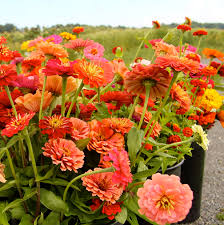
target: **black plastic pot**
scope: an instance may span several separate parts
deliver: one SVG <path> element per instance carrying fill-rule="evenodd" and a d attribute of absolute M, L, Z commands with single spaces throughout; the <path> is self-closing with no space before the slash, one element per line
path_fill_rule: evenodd
<path fill-rule="evenodd" d="M 188 184 L 193 192 L 194 198 L 192 204 L 192 208 L 191 208 L 189 213 L 185 219 L 181 222 L 179 223 L 188 223 L 196 221 L 200 216 L 201 201 L 202 191 L 203 178 L 204 170 L 205 156 L 205 152 L 202 147 L 197 144 L 197 143 L 193 142 L 191 146 L 193 148 L 192 153 L 192 157 L 188 156 L 186 158 L 183 165 L 182 164 L 181 177 L 181 182 L 185 184 Z"/>

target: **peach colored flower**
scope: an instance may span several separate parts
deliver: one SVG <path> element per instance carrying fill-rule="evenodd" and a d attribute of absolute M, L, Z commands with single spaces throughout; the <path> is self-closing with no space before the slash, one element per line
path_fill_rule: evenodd
<path fill-rule="evenodd" d="M 119 74 L 120 76 L 121 78 L 122 76 L 123 80 L 127 72 L 129 72 L 129 70 L 126 66 L 123 60 L 121 59 L 115 59 L 111 61 L 110 64 L 112 65 L 113 69 L 113 73 L 115 74 Z"/>
<path fill-rule="evenodd" d="M 36 51 L 41 51 L 46 55 L 54 56 L 56 58 L 61 58 L 68 57 L 68 53 L 67 52 L 61 45 L 52 43 L 53 42 L 43 42 L 39 44 L 38 44 L 36 48 L 38 50 Z"/>
<path fill-rule="evenodd" d="M 124 149 L 120 151 L 116 150 L 118 149 L 113 149 L 113 150 L 109 152 L 107 156 L 104 157 L 104 160 L 107 161 L 111 161 L 113 162 L 112 166 L 117 170 L 113 173 L 112 180 L 115 184 L 119 184 L 119 186 L 121 186 L 125 189 L 128 184 L 132 182 L 132 176 L 130 166 L 130 161 L 128 155 L 128 154 Z"/>
<path fill-rule="evenodd" d="M 55 95 L 61 95 L 62 93 L 62 77 L 58 75 L 53 75 L 55 76 L 48 76 L 47 79 L 46 86 L 45 90 L 54 94 Z M 76 79 L 70 76 L 67 78 L 66 93 L 69 93 L 75 91 L 77 88 L 77 84 Z M 39 89 L 42 90 L 44 81 L 44 75 L 41 73 L 40 72 L 39 79 Z"/>
<path fill-rule="evenodd" d="M 72 124 L 71 130 L 71 135 L 72 139 L 74 139 L 76 141 L 82 139 L 88 138 L 89 136 L 89 128 L 88 124 L 84 121 L 77 118 L 72 117 L 71 119 L 70 117 L 70 121 Z"/>
<path fill-rule="evenodd" d="M 63 46 L 65 46 L 67 48 L 72 49 L 79 52 L 79 51 L 83 51 L 83 49 L 95 43 L 94 42 L 93 40 L 84 40 L 81 38 L 77 38 L 79 39 L 71 40 Z"/>
<path fill-rule="evenodd" d="M 187 92 L 183 90 L 180 86 L 175 83 L 174 83 L 171 89 L 170 96 L 171 94 L 172 99 L 173 99 L 179 102 L 181 107 L 182 108 L 183 108 L 187 111 L 189 110 L 191 105 L 191 101 L 190 97 Z"/>
<path fill-rule="evenodd" d="M 45 145 L 42 149 L 44 150 L 43 155 L 52 159 L 53 163 L 57 165 L 61 164 L 59 168 L 63 171 L 69 170 L 70 171 L 78 172 L 77 169 L 82 168 L 82 167 L 84 163 L 84 152 L 78 149 L 73 141 L 60 138 L 57 139 L 50 139 Z"/>
<path fill-rule="evenodd" d="M 180 58 L 176 56 L 160 56 L 156 58 L 155 63 L 159 66 L 163 68 L 170 67 L 176 71 L 181 71 L 185 73 L 191 72 L 192 73 L 197 73 L 199 69 L 199 62 L 195 61 L 192 60 L 185 57 L 182 57 Z"/>
<path fill-rule="evenodd" d="M 155 51 L 155 52 L 157 56 L 161 55 L 166 56 L 178 56 L 178 53 L 175 47 L 175 46 L 167 44 L 168 43 L 162 42 L 156 42 L 154 46 L 151 47 L 156 50 Z"/>
<path fill-rule="evenodd" d="M 184 219 L 188 213 L 192 205 L 193 193 L 190 188 L 187 184 L 180 184 L 180 178 L 174 175 L 168 176 L 170 175 L 163 175 L 158 173 L 153 175 L 152 176 L 152 180 L 147 180 L 144 184 L 144 188 L 139 188 L 137 194 L 139 198 L 138 203 L 140 208 L 139 213 L 144 215 L 151 220 L 154 221 L 160 225 L 164 225 L 167 223 L 172 224 L 170 223 L 175 223 Z"/>
<path fill-rule="evenodd" d="M 158 122 L 157 121 L 152 131 L 151 136 L 153 137 L 157 136 L 155 137 L 158 137 L 162 128 Z M 143 110 L 143 107 L 137 107 L 136 105 L 135 109 L 134 116 L 138 118 L 140 118 L 142 114 Z M 144 118 L 144 122 L 147 124 L 148 124 L 152 117 L 152 116 L 151 112 L 150 112 L 146 110 Z M 154 122 L 153 120 L 150 127 L 154 124 L 155 120 Z M 143 124 L 143 127 L 145 127 L 147 126 Z"/>
<path fill-rule="evenodd" d="M 167 89 L 168 89 L 171 78 L 169 74 L 166 70 L 160 68 L 156 65 L 152 64 L 146 66 L 141 64 L 136 64 L 133 68 L 133 70 L 127 73 L 126 74 L 124 81 L 124 85 L 128 92 L 130 92 L 134 94 L 145 94 L 146 89 L 144 83 L 148 82 L 152 85 L 150 89 L 150 98 L 154 100 L 158 97 L 160 97 L 165 96 Z"/>
<path fill-rule="evenodd" d="M 15 101 L 17 105 L 26 111 L 39 112 L 40 108 L 40 106 L 41 98 L 42 94 L 40 90 L 37 90 L 35 94 L 33 94 L 29 93 L 23 96 L 18 97 Z M 47 91 L 45 91 L 44 95 L 43 110 L 44 110 L 50 105 L 53 98 L 51 93 Z"/>
<path fill-rule="evenodd" d="M 87 146 L 88 150 L 94 150 L 99 153 L 102 154 L 106 154 L 114 148 L 116 148 L 119 150 L 123 149 L 124 143 L 124 137 L 122 134 L 118 133 L 116 133 L 110 128 L 103 126 L 103 122 L 102 124 L 101 122 L 96 120 L 92 120 L 89 124 L 90 129 L 90 133 L 89 135 L 91 139 Z"/>
<path fill-rule="evenodd" d="M 104 173 L 100 173 L 87 176 L 85 176 L 82 178 L 81 178 L 83 182 L 83 186 L 85 186 L 88 191 L 92 192 L 92 196 L 97 196 L 101 199 L 100 200 L 109 202 L 113 204 L 119 199 L 123 191 L 123 189 L 124 188 L 120 187 L 112 181 L 113 172 L 108 172 Z M 99 168 L 95 168 L 94 171 L 98 170 L 102 170 Z M 87 173 L 90 172 L 92 172 L 92 170 L 88 170 Z"/>
<path fill-rule="evenodd" d="M 0 182 L 5 183 L 6 181 L 4 172 L 5 166 L 4 164 L 0 163 Z"/>
<path fill-rule="evenodd" d="M 129 132 L 130 130 L 134 125 L 134 123 L 127 118 L 105 118 L 107 119 L 103 119 L 102 122 L 103 126 L 106 127 L 111 128 L 114 132 L 123 134 L 124 136 L 124 134 Z"/>

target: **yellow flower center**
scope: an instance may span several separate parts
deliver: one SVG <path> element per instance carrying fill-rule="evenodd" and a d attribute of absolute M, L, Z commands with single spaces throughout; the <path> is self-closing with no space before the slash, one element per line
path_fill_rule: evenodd
<path fill-rule="evenodd" d="M 64 155 L 69 156 L 71 155 L 71 153 L 70 149 L 66 148 L 62 149 L 64 150 Z"/>
<path fill-rule="evenodd" d="M 5 76 L 5 71 L 4 70 L 0 70 L 0 76 L 3 76 L 1 77 Z"/>
<path fill-rule="evenodd" d="M 161 197 L 160 200 L 159 199 L 156 205 L 157 208 L 165 209 L 167 210 L 174 209 L 174 205 L 173 207 L 174 203 L 175 205 L 174 201 L 173 201 L 167 196 L 165 195 Z"/>
<path fill-rule="evenodd" d="M 53 118 L 49 120 L 49 124 L 54 128 L 58 128 L 59 127 L 63 124 L 63 120 L 61 120 L 57 118 Z"/>

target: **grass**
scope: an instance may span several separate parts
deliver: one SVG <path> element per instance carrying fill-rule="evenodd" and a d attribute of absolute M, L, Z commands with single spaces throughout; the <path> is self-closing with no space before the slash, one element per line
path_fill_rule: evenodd
<path fill-rule="evenodd" d="M 132 62 L 138 47 L 142 39 L 149 29 L 145 28 L 140 29 L 130 28 L 122 29 L 105 27 L 101 28 L 88 27 L 85 32 L 81 36 L 82 38 L 87 39 L 91 39 L 102 44 L 105 48 L 105 58 L 110 60 L 114 58 L 112 51 L 113 47 L 117 46 L 121 46 L 124 51 L 124 59 L 127 64 Z M 23 41 L 27 40 L 31 40 L 39 36 L 47 36 L 53 34 L 53 33 L 58 34 L 63 31 L 71 32 L 70 28 L 58 27 L 60 28 L 50 29 L 51 30 L 46 29 L 40 32 L 30 30 L 22 32 L 17 31 L 10 33 L 6 33 L 4 34 L 8 40 L 8 46 L 13 50 L 20 50 L 20 46 Z M 208 35 L 202 38 L 201 45 L 201 49 L 206 47 L 210 48 L 214 48 L 220 51 L 224 52 L 224 30 L 212 29 L 208 29 Z M 157 30 L 153 30 L 152 34 L 148 36 L 148 40 L 152 39 L 156 39 L 164 37 L 168 31 L 168 27 L 163 27 Z M 196 47 L 198 43 L 198 37 L 194 37 L 191 32 L 186 32 L 184 35 L 183 43 L 187 43 Z M 169 36 L 167 42 L 173 44 L 177 46 L 179 42 L 179 39 L 181 31 L 179 30 L 173 29 L 173 32 Z M 151 59 L 153 50 L 150 48 L 144 48 L 144 44 L 139 53 L 139 57 L 140 56 L 147 59 Z"/>

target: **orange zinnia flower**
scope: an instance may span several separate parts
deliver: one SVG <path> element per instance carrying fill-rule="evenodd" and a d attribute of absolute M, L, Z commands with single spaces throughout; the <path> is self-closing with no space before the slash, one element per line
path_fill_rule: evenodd
<path fill-rule="evenodd" d="M 224 110 L 221 110 L 217 115 L 218 118 L 223 128 L 224 128 Z"/>
<path fill-rule="evenodd" d="M 150 98 L 153 100 L 159 97 L 165 96 L 167 89 L 168 89 L 171 78 L 169 74 L 166 70 L 159 68 L 157 65 L 151 64 L 147 66 L 140 64 L 136 64 L 133 68 L 133 70 L 127 73 L 124 80 L 124 85 L 128 92 L 130 92 L 134 94 L 145 94 L 146 89 L 144 83 L 149 81 L 152 85 L 150 88 Z"/>
<path fill-rule="evenodd" d="M 201 75 L 211 77 L 209 76 L 213 76 L 217 74 L 217 69 L 211 66 L 207 66 L 203 68 L 202 68 L 199 73 Z"/>
<path fill-rule="evenodd" d="M 160 23 L 157 21 L 152 21 L 153 28 L 158 29 L 160 28 Z"/>
<path fill-rule="evenodd" d="M 180 58 L 176 56 L 160 56 L 156 58 L 155 63 L 159 66 L 163 68 L 169 67 L 173 68 L 176 71 L 181 71 L 185 73 L 191 72 L 192 73 L 197 73 L 199 69 L 199 62 L 195 61 L 192 60 L 185 57 L 182 57 Z"/>
<path fill-rule="evenodd" d="M 184 108 L 187 112 L 190 108 L 191 102 L 191 100 L 187 92 L 186 92 L 178 85 L 174 83 L 173 85 L 170 93 L 172 98 L 173 99 L 179 102 L 181 107 L 182 108 Z"/>
<path fill-rule="evenodd" d="M 104 173 L 101 173 L 85 176 L 81 178 L 83 182 L 83 186 L 85 186 L 88 191 L 92 192 L 92 196 L 97 196 L 101 199 L 100 200 L 109 202 L 113 204 L 119 199 L 123 191 L 123 189 L 124 188 L 120 187 L 112 181 L 113 172 L 108 172 Z M 94 171 L 98 170 L 102 170 L 99 168 L 95 168 Z M 90 172 L 92 172 L 92 170 L 88 170 L 87 173 Z"/>
<path fill-rule="evenodd" d="M 42 93 L 41 94 L 40 90 L 37 90 L 35 94 L 33 94 L 29 93 L 23 96 L 18 97 L 15 101 L 17 105 L 26 111 L 39 112 L 40 108 L 40 105 Z M 51 93 L 47 91 L 45 91 L 44 95 L 43 110 L 45 110 L 50 104 L 53 98 Z"/>
<path fill-rule="evenodd" d="M 71 130 L 71 134 L 72 140 L 73 138 L 76 142 L 77 141 L 81 139 L 84 139 L 89 137 L 89 128 L 88 124 L 84 121 L 77 118 L 72 118 L 74 117 L 70 118 L 70 122 L 72 123 Z"/>
<path fill-rule="evenodd" d="M 45 90 L 54 94 L 55 95 L 61 95 L 62 93 L 62 77 L 58 75 L 53 75 L 55 76 L 49 76 L 47 77 L 46 86 Z M 76 90 L 77 88 L 77 84 L 76 79 L 70 76 L 67 78 L 66 93 L 69 93 Z M 44 76 L 41 72 L 39 78 L 39 89 L 42 90 L 44 81 Z"/>
<path fill-rule="evenodd" d="M 115 59 L 110 62 L 113 68 L 113 73 L 116 74 L 117 74 L 124 79 L 125 76 L 128 71 L 129 73 L 129 69 L 126 66 L 123 60 L 121 59 Z"/>
<path fill-rule="evenodd" d="M 56 58 L 63 58 L 68 57 L 68 53 L 67 52 L 61 45 L 52 43 L 53 42 L 43 42 L 39 44 L 38 44 L 36 49 L 38 50 L 36 51 L 41 51 L 46 55 L 54 56 Z"/>
<path fill-rule="evenodd" d="M 26 76 L 35 75 L 39 75 L 39 70 L 41 67 L 41 65 L 42 61 L 38 58 L 30 57 L 28 57 L 24 59 L 22 63 L 22 68 L 23 74 L 24 72 Z"/>
<path fill-rule="evenodd" d="M 57 139 L 50 139 L 45 145 L 42 149 L 44 150 L 43 155 L 52 159 L 53 163 L 57 165 L 61 164 L 59 168 L 63 171 L 69 170 L 70 171 L 78 172 L 77 169 L 82 168 L 84 163 L 84 152 L 78 149 L 73 141 L 60 138 Z"/>
<path fill-rule="evenodd" d="M 78 74 L 78 78 L 81 79 L 83 79 L 84 84 L 89 85 L 90 85 L 91 88 L 95 87 L 97 88 L 103 86 L 104 86 L 112 81 L 113 77 L 112 66 L 107 62 L 93 61 L 89 62 L 84 59 L 80 60 L 76 60 L 78 61 L 73 65 L 75 73 Z"/>
<path fill-rule="evenodd" d="M 135 124 L 127 118 L 107 118 L 102 120 L 102 123 L 104 127 L 108 127 L 112 129 L 113 130 L 115 131 L 113 132 L 121 133 L 123 136 L 126 132 L 127 134 L 133 126 Z"/>
<path fill-rule="evenodd" d="M 16 80 L 17 76 L 16 67 L 14 64 L 3 64 L 1 65 L 0 66 L 0 87 L 6 85 L 8 85 L 12 82 L 10 81 Z"/>
<path fill-rule="evenodd" d="M 104 126 L 101 122 L 96 120 L 92 120 L 89 124 L 90 129 L 90 133 L 89 135 L 91 139 L 87 146 L 88 150 L 94 150 L 99 153 L 102 154 L 106 154 L 114 148 L 117 148 L 118 150 L 123 149 L 124 145 L 124 137 L 123 135 L 119 133 L 115 133 L 112 129 Z"/>
<path fill-rule="evenodd" d="M 220 60 L 220 61 L 224 61 L 224 54 L 221 52 L 215 49 L 206 48 L 201 52 L 208 58 L 212 58 L 212 59 L 216 58 Z"/>
<path fill-rule="evenodd" d="M 157 56 L 162 55 L 166 55 L 164 56 L 169 55 L 178 56 L 178 53 L 175 46 L 167 44 L 168 43 L 162 42 L 156 42 L 154 46 L 151 47 L 156 50 L 155 51 L 155 52 Z"/>
<path fill-rule="evenodd" d="M 79 26 L 75 26 L 77 27 L 74 27 L 72 31 L 74 32 L 72 33 L 77 33 L 78 34 L 82 32 L 84 32 L 84 27 Z"/>

